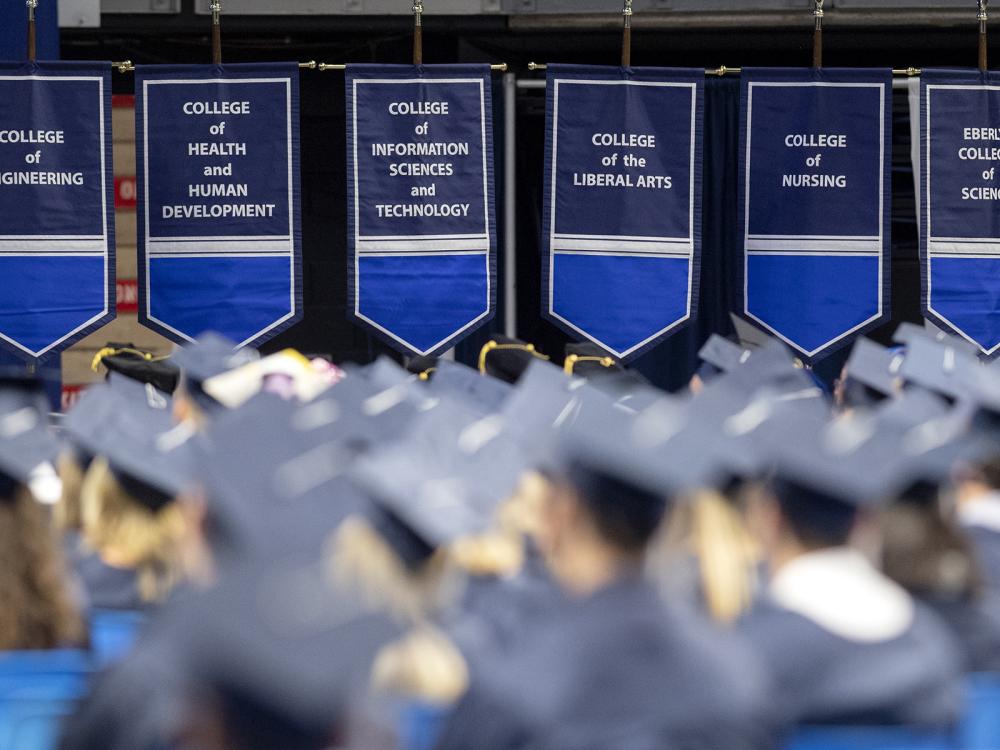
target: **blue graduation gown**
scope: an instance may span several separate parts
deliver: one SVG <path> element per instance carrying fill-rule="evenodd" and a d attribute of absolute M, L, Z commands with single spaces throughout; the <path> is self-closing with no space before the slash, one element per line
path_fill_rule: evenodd
<path fill-rule="evenodd" d="M 961 660 L 946 627 L 927 609 L 918 604 L 911 625 L 901 635 L 884 641 L 857 642 L 835 634 L 803 615 L 783 608 L 765 598 L 740 622 L 740 628 L 770 668 L 775 685 L 774 703 L 790 724 L 887 724 L 943 726 L 957 719 L 961 704 Z"/>
<path fill-rule="evenodd" d="M 717 749 L 737 750 L 772 746 L 772 726 L 762 702 L 768 693 L 759 664 L 741 645 L 680 608 L 665 608 L 651 586 L 631 577 L 616 583 L 582 601 L 567 602 L 524 637 L 522 645 L 506 657 L 472 671 L 470 688 L 450 718 L 438 746 L 439 750 L 609 750 L 652 750 L 656 748 Z"/>

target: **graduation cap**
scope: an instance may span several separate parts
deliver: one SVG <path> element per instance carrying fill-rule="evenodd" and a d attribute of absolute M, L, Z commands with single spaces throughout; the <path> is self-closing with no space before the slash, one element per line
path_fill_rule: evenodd
<path fill-rule="evenodd" d="M 222 707 L 225 727 L 238 738 L 243 735 L 261 746 L 289 748 L 324 746 L 343 722 L 354 699 L 365 697 L 371 668 L 379 649 L 401 635 L 401 628 L 389 618 L 372 610 L 356 592 L 338 585 L 329 574 L 328 563 L 321 558 L 303 556 L 250 564 L 224 579 L 218 586 L 186 604 L 186 615 L 177 626 L 189 631 L 178 633 L 187 669 L 196 687 L 207 688 L 219 699 L 215 705 Z"/>
<path fill-rule="evenodd" d="M 607 354 L 605 350 L 597 345 L 590 342 L 581 343 L 568 343 L 565 347 L 564 370 L 567 374 L 588 377 L 592 374 L 604 370 L 625 371 L 619 360 Z"/>
<path fill-rule="evenodd" d="M 428 557 L 437 548 L 461 537 L 480 533 L 490 528 L 498 503 L 513 490 L 520 472 L 510 465 L 511 457 L 524 462 L 523 454 L 501 436 L 503 421 L 499 416 L 484 418 L 464 405 L 454 402 L 445 402 L 415 419 L 406 438 L 359 459 L 351 472 L 351 479 L 376 502 L 375 525 L 404 561 L 413 567 Z M 489 451 L 484 451 L 484 446 L 492 441 L 495 446 Z"/>
<path fill-rule="evenodd" d="M 770 345 L 776 340 L 773 336 L 763 331 L 734 313 L 730 313 L 730 319 L 735 330 L 741 347 L 752 350 Z"/>
<path fill-rule="evenodd" d="M 139 349 L 130 343 L 111 343 L 98 351 L 93 360 L 92 369 L 96 372 L 102 363 L 109 372 L 113 372 L 143 384 L 150 384 L 164 393 L 171 394 L 176 390 L 180 375 L 180 368 L 166 357 L 157 357 L 153 353 Z"/>
<path fill-rule="evenodd" d="M 923 325 L 906 322 L 901 323 L 893 335 L 893 342 L 908 346 L 917 340 L 928 341 L 943 345 L 949 346 L 960 352 L 976 356 L 979 350 L 977 345 L 963 338 L 949 334 L 925 320 Z"/>
<path fill-rule="evenodd" d="M 389 388 L 412 379 L 413 374 L 385 355 L 381 355 L 372 363 L 356 369 L 358 375 L 380 389 Z"/>
<path fill-rule="evenodd" d="M 715 379 L 705 387 L 706 392 L 714 388 L 740 389 L 748 395 L 763 389 L 790 394 L 800 394 L 818 397 L 822 395 L 822 389 L 818 388 L 811 374 L 797 364 L 790 350 L 778 340 L 771 338 L 766 345 L 754 350 L 744 363 Z"/>
<path fill-rule="evenodd" d="M 549 358 L 535 349 L 534 345 L 511 337 L 496 335 L 481 348 L 478 368 L 482 374 L 488 374 L 510 383 L 516 383 L 528 367 L 534 360 L 539 359 L 547 361 Z"/>
<path fill-rule="evenodd" d="M 431 379 L 427 383 L 428 391 L 433 394 L 448 394 L 464 401 L 484 414 L 498 411 L 513 389 L 511 384 L 500 379 L 482 374 L 478 371 L 462 364 L 441 359 Z"/>
<path fill-rule="evenodd" d="M 719 372 L 728 372 L 745 363 L 751 355 L 751 351 L 717 334 L 712 334 L 699 351 L 698 356 L 705 363 L 713 367 Z"/>
<path fill-rule="evenodd" d="M 153 411 L 117 411 L 102 427 L 108 434 L 102 441 L 102 455 L 106 458 L 116 479 L 133 498 L 155 512 L 178 496 L 191 482 L 194 474 L 196 445 L 193 440 L 194 430 L 189 424 L 173 425 L 168 421 L 167 426 Z"/>
<path fill-rule="evenodd" d="M 10 365 L 12 366 L 0 366 L 0 391 L 5 392 L 8 408 L 16 401 L 24 405 L 33 407 L 43 414 L 48 412 L 50 407 L 48 398 L 45 391 L 45 384 L 38 373 L 32 373 L 24 366 Z"/>
<path fill-rule="evenodd" d="M 406 364 L 407 371 L 425 380 L 430 379 L 438 366 L 439 358 L 435 356 L 423 355 L 409 359 Z"/>
<path fill-rule="evenodd" d="M 313 492 L 325 492 L 349 464 L 355 454 L 340 445 L 339 438 L 344 424 L 338 406 L 320 402 L 301 406 L 262 392 L 236 410 L 224 412 L 211 424 L 200 439 L 197 474 L 205 491 L 208 515 L 207 531 L 214 550 L 228 559 L 240 559 L 249 554 L 271 554 L 291 536 L 297 537 L 295 544 L 305 546 L 309 535 L 298 530 L 325 529 L 322 513 L 298 522 L 304 512 L 299 500 Z M 327 493 L 328 505 L 335 505 Z"/>
<path fill-rule="evenodd" d="M 175 350 L 170 361 L 182 370 L 188 391 L 199 406 L 210 411 L 215 410 L 221 405 L 203 390 L 202 385 L 207 380 L 230 370 L 240 367 L 258 359 L 260 354 L 255 350 L 248 347 L 237 349 L 235 343 L 215 333 L 209 332 L 201 335 L 193 342 Z"/>
<path fill-rule="evenodd" d="M 976 389 L 983 372 L 978 359 L 972 354 L 961 348 L 956 348 L 951 341 L 939 342 L 926 337 L 913 337 L 908 341 L 906 356 L 899 371 L 904 380 L 936 392 L 954 401 L 970 396 Z"/>
<path fill-rule="evenodd" d="M 4 388 L 0 393 L 0 474 L 14 483 L 27 484 L 39 466 L 54 459 L 58 452 L 58 445 L 48 431 L 44 413 L 38 410 L 26 393 Z M 5 496 L 10 494 L 11 482 L 2 482 Z"/>
<path fill-rule="evenodd" d="M 170 398 L 150 384 L 144 384 L 112 372 L 106 381 L 89 386 L 66 415 L 61 425 L 63 434 L 74 447 L 82 464 L 87 464 L 94 456 L 104 454 L 107 449 L 106 443 L 112 433 L 110 427 L 120 412 L 151 412 L 147 417 L 150 421 L 151 429 L 163 433 L 172 427 L 172 402 Z"/>
<path fill-rule="evenodd" d="M 779 481 L 793 488 L 793 493 L 814 499 L 830 498 L 852 508 L 869 506 L 888 499 L 904 487 L 908 479 L 907 463 L 898 450 L 898 431 L 881 429 L 877 419 L 870 415 L 859 414 L 832 422 L 795 415 L 784 418 L 756 444 Z"/>
<path fill-rule="evenodd" d="M 855 343 L 845 367 L 845 373 L 848 379 L 848 390 L 855 384 L 864 390 L 860 393 L 848 394 L 848 398 L 854 401 L 861 401 L 861 405 L 892 396 L 899 391 L 901 384 L 900 370 L 904 359 L 903 352 L 882 347 L 866 338 L 859 338 Z"/>

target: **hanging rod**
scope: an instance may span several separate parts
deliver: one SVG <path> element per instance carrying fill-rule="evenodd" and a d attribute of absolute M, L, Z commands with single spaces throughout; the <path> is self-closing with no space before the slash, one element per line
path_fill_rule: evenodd
<path fill-rule="evenodd" d="M 124 61 L 111 63 L 112 67 L 118 72 L 122 74 L 135 71 L 135 66 L 132 61 L 128 60 Z M 302 62 L 298 64 L 300 69 L 307 69 L 314 70 L 321 67 L 321 65 L 315 61 L 309 61 L 307 62 Z"/>
<path fill-rule="evenodd" d="M 321 71 L 342 71 L 346 70 L 347 66 L 346 64 L 339 64 L 319 63 L 315 68 Z M 508 63 L 490 64 L 491 70 L 497 72 L 507 72 L 508 68 Z"/>
<path fill-rule="evenodd" d="M 740 74 L 743 68 L 737 67 L 733 67 L 721 66 L 717 68 L 706 69 L 704 73 L 708 76 L 724 76 L 730 74 Z M 920 76 L 922 72 L 920 68 L 908 67 L 909 68 L 893 69 L 891 73 L 895 76 L 906 77 L 915 77 Z M 543 71 L 547 69 L 548 65 L 532 62 L 528 62 L 528 69 L 531 71 Z"/>

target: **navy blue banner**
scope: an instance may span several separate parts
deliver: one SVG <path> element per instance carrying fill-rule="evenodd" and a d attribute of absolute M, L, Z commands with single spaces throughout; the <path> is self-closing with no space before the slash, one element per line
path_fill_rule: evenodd
<path fill-rule="evenodd" d="M 11 60 L 22 61 L 27 59 L 27 10 L 25 0 L 0 0 L 0 17 L 5 20 L 0 25 L 0 60 Z M 36 45 L 37 59 L 47 61 L 60 60 L 60 32 L 58 24 L 58 8 L 56 2 L 40 2 L 35 12 L 36 22 Z"/>
<path fill-rule="evenodd" d="M 346 76 L 348 151 L 348 315 L 406 354 L 433 354 L 443 352 L 493 318 L 496 304 L 496 232 L 494 194 L 491 74 L 488 65 L 434 66 L 351 66 Z"/>
<path fill-rule="evenodd" d="M 43 63 L 35 64 L 0 64 L 0 279 L 0 345 L 31 362 L 54 355 L 115 318 L 114 205 L 111 124 L 111 69 L 108 63 Z"/>
<path fill-rule="evenodd" d="M 694 318 L 697 307 L 701 237 L 702 133 L 704 70 L 549 65 L 548 71 L 545 182 L 543 213 L 543 315 L 575 339 L 586 338 L 626 362 L 650 349 Z"/>
<path fill-rule="evenodd" d="M 805 362 L 814 362 L 889 318 L 891 137 L 891 72 L 887 70 L 790 70 L 744 69 L 742 88 L 740 191 L 740 222 L 744 235 L 744 261 L 742 265 L 743 317 L 795 348 Z"/>
<path fill-rule="evenodd" d="M 937 324 L 975 343 L 984 355 L 993 357 L 1000 353 L 1000 253 L 1000 74 L 971 71 L 924 71 L 920 79 L 921 107 L 920 115 L 921 237 L 920 241 L 924 315 Z"/>
<path fill-rule="evenodd" d="M 139 322 L 177 342 L 192 340 L 207 330 L 215 331 L 243 345 L 258 345 L 298 322 L 302 315 L 301 237 L 299 182 L 299 103 L 297 63 L 212 66 L 140 66 L 136 73 L 136 96 L 139 240 Z"/>

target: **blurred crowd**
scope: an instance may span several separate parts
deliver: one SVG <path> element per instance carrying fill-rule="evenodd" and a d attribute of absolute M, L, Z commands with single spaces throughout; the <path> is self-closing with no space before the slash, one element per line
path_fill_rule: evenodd
<path fill-rule="evenodd" d="M 128 612 L 136 625 L 126 644 L 101 664 L 61 728 L 63 750 L 388 749 L 497 750 L 732 750 L 780 747 L 804 726 L 883 726 L 947 732 L 964 718 L 968 675 L 1000 672 L 1000 374 L 963 340 L 904 323 L 890 348 L 860 338 L 830 391 L 776 339 L 750 345 L 714 335 L 701 351 L 702 365 L 685 392 L 666 394 L 597 349 L 574 345 L 560 367 L 528 343 L 498 337 L 482 350 L 477 369 L 443 359 L 336 366 L 289 350 L 265 357 L 209 333 L 163 360 L 126 346 L 102 350 L 94 364 L 109 373 L 64 416 L 51 417 L 35 381 L 11 377 L 0 382 L 0 650 L 95 650 L 97 617 Z"/>

